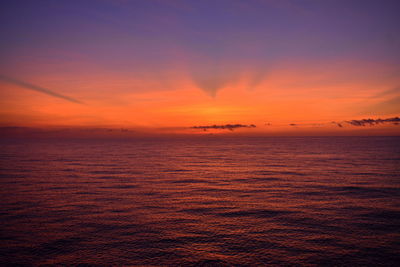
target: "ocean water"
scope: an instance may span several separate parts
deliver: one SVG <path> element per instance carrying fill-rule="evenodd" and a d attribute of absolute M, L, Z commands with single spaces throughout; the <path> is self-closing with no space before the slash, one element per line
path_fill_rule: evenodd
<path fill-rule="evenodd" d="M 1 265 L 43 265 L 48 264 L 71 265 L 220 266 L 315 266 L 398 266 L 400 262 L 400 137 L 270 137 L 266 138 L 226 138 L 130 140 L 84 140 L 20 141 L 2 140 L 0 146 L 0 198 L 0 255 Z"/>

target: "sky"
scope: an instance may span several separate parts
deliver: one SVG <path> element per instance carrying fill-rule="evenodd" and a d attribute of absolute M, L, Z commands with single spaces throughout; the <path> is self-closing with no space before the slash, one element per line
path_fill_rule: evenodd
<path fill-rule="evenodd" d="M 211 133 L 337 135 L 355 134 L 400 135 L 400 36 L 399 1 L 381 0 L 220 0 L 216 1 L 164 0 L 73 0 L 65 1 L 43 0 L 32 1 L 6 0 L 1 2 L 0 15 L 0 127 L 4 129 L 14 127 L 50 129 L 57 128 L 110 130 L 120 128 L 122 132 L 167 134 L 172 133 L 205 134 Z"/>

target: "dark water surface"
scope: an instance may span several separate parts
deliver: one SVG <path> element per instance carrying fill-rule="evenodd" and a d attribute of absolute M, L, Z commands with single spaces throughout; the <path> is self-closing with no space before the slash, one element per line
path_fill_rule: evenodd
<path fill-rule="evenodd" d="M 400 139 L 393 137 L 358 137 L 308 138 L 249 138 L 193 140 L 69 141 L 1 141 L 0 160 L 1 167 L 0 250 L 1 264 L 127 265 L 240 266 L 285 265 L 396 266 L 400 260 Z"/>

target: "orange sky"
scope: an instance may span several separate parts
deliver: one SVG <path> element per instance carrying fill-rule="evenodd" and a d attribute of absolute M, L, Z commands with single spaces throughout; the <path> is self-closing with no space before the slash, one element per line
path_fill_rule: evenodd
<path fill-rule="evenodd" d="M 5 81 L 1 82 L 0 119 L 3 126 L 47 127 L 51 126 L 74 127 L 96 127 L 125 128 L 167 132 L 197 132 L 193 129 L 184 129 L 192 126 L 235 123 L 257 125 L 256 129 L 240 129 L 240 131 L 271 133 L 280 132 L 332 132 L 361 128 L 349 125 L 340 128 L 330 123 L 356 119 L 400 116 L 398 103 L 399 91 L 394 89 L 399 82 L 399 77 L 387 75 L 391 70 L 385 66 L 351 62 L 347 63 L 316 64 L 312 67 L 287 65 L 266 74 L 256 84 L 252 84 L 251 71 L 241 73 L 219 88 L 215 96 L 199 87 L 183 70 L 165 75 L 165 79 L 150 76 L 135 80 L 134 75 L 104 74 L 82 74 L 75 80 L 62 77 L 37 76 L 28 82 L 53 90 L 80 100 L 84 104 L 74 103 L 25 88 Z M 128 90 L 132 87 L 149 88 L 138 92 Z M 387 125 L 380 125 L 373 128 L 392 129 Z M 297 124 L 296 128 L 288 124 Z"/>
<path fill-rule="evenodd" d="M 58 127 L 71 128 L 123 128 L 152 133 L 232 133 L 226 129 L 194 129 L 190 127 L 231 124 L 256 125 L 256 128 L 240 127 L 233 132 L 253 134 L 400 134 L 400 126 L 387 122 L 376 125 L 356 126 L 345 121 L 364 119 L 392 118 L 400 116 L 400 65 L 394 53 L 400 39 L 392 30 L 396 24 L 391 18 L 391 11 L 377 9 L 374 14 L 348 6 L 342 22 L 354 23 L 353 19 L 358 18 L 360 23 L 346 29 L 328 19 L 339 6 L 322 6 L 280 5 L 272 1 L 265 4 L 258 2 L 229 7 L 233 13 L 226 14 L 221 11 L 228 6 L 216 6 L 213 14 L 207 7 L 192 3 L 172 6 L 161 4 L 147 6 L 144 2 L 141 10 L 153 19 L 150 23 L 143 14 L 138 25 L 128 14 L 137 10 L 139 4 L 104 2 L 106 8 L 90 13 L 88 7 L 72 4 L 55 11 L 53 5 L 40 10 L 34 5 L 25 7 L 25 11 L 32 24 L 32 29 L 24 28 L 12 14 L 12 5 L 4 26 L 12 33 L 1 50 L 5 60 L 0 64 L 0 126 L 5 127 L 14 126 L 40 128 Z M 64 14 L 63 8 L 73 8 L 81 11 L 75 22 L 66 16 L 59 18 L 56 13 Z M 364 25 L 389 35 L 393 39 L 372 38 L 376 32 L 364 31 Z M 269 8 L 276 9 L 282 17 L 263 17 Z M 213 25 L 201 20 L 206 15 L 217 23 Z M 36 12 L 45 12 L 48 17 L 40 17 Z M 219 24 L 223 18 L 232 24 Z M 67 96 L 82 103 L 71 102 Z M 186 16 L 187 11 L 195 17 Z M 388 17 L 382 22 L 377 19 Z M 56 21 L 49 21 L 52 15 Z M 83 26 L 77 28 L 73 23 Z M 282 24 L 274 26 L 276 21 Z"/>

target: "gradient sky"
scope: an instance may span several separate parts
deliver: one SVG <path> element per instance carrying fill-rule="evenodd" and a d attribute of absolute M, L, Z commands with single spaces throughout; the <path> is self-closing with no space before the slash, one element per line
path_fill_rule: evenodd
<path fill-rule="evenodd" d="M 239 127 L 235 131 L 266 133 L 302 132 L 335 133 L 360 130 L 379 133 L 399 134 L 400 126 L 389 123 L 360 126 L 345 122 L 369 118 L 392 118 L 400 115 L 400 1 L 306 0 L 233 0 L 223 1 L 131 0 L 63 1 L 45 0 L 29 1 L 7 0 L 1 2 L 0 31 L 0 126 L 49 127 L 93 127 L 126 128 L 140 131 L 197 133 L 205 130 L 190 127 L 233 124 L 254 125 L 258 127 Z M 230 130 L 209 128 L 206 132 Z"/>

